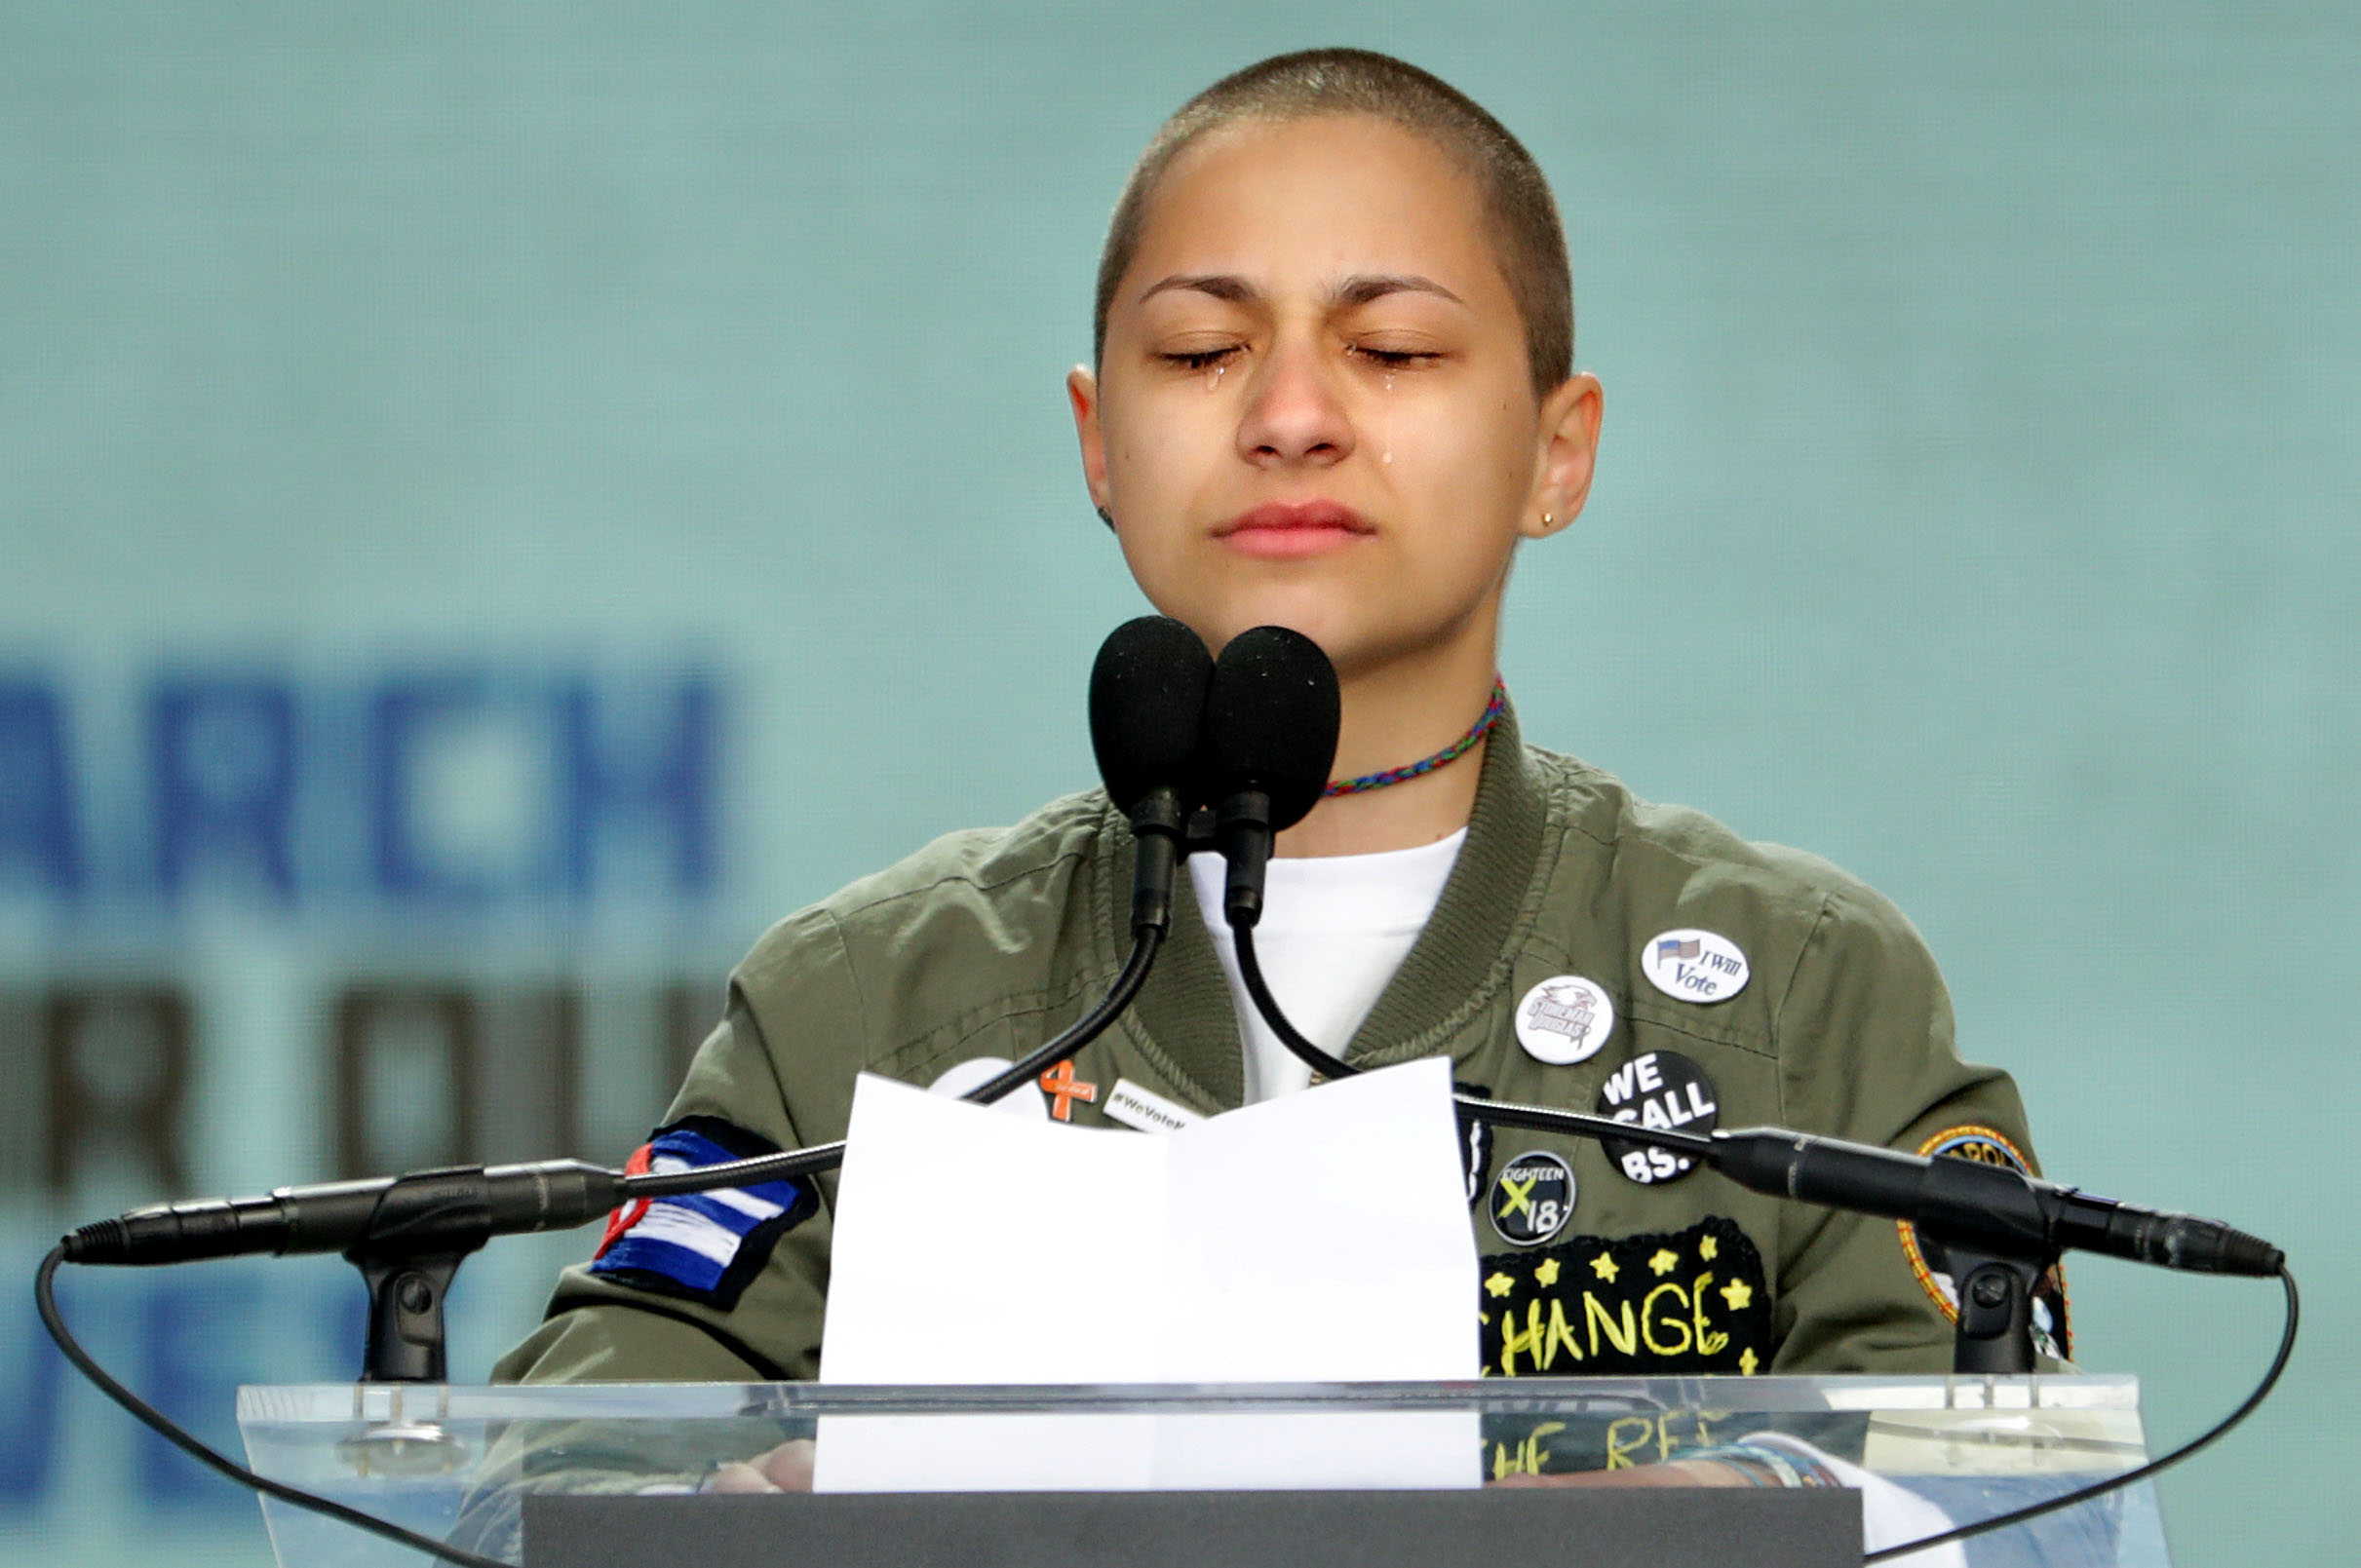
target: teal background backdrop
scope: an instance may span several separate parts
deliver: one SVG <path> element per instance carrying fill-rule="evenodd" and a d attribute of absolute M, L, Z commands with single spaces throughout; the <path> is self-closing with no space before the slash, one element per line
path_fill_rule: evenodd
<path fill-rule="evenodd" d="M 659 1107 L 675 1042 L 766 921 L 953 825 L 1006 820 L 1091 778 L 1080 689 L 1097 639 L 1140 604 L 1082 495 L 1058 377 L 1085 353 L 1099 230 L 1129 162 L 1164 113 L 1219 73 L 1277 49 L 1342 41 L 1398 51 L 1469 90 L 1528 141 L 1557 183 L 1576 261 L 1581 361 L 1608 389 L 1603 470 L 1582 525 L 1520 563 L 1505 666 L 1530 736 L 1868 877 L 1918 920 L 1953 981 L 1965 1050 L 2018 1073 L 2053 1175 L 2237 1221 L 2287 1246 L 2314 1311 L 2286 1388 L 2239 1435 L 2163 1486 L 2181 1562 L 2341 1562 L 2355 1397 L 2352 967 L 2361 945 L 2361 16 L 2351 4 L 1787 5 L 977 7 L 12 5 L 0 11 L 0 1261 L 19 1281 L 59 1227 L 166 1191 L 154 1141 L 96 1115 L 59 1150 L 55 1106 L 170 1103 L 193 1193 L 327 1176 L 344 1150 L 542 1149 L 516 1084 L 459 1128 L 434 1039 L 397 1004 L 360 1079 L 360 1134 L 336 1133 L 336 1047 L 357 985 L 456 988 L 490 1021 L 478 1079 L 573 1041 L 582 1152 L 617 1159 Z M 21 1288 L 0 1315 L 0 1546 L 58 1564 L 266 1562 L 252 1500 L 183 1471 L 42 1357 Z M 335 1264 L 72 1280 L 99 1351 L 215 1425 L 236 1381 L 350 1375 L 352 1299 Z M 2071 1270 L 2078 1349 L 2092 1369 L 2140 1372 L 2159 1442 L 2210 1422 L 2257 1376 L 2277 1331 L 2276 1291 L 2085 1260 Z M 478 1377 L 588 1234 L 504 1246 L 464 1275 L 455 1367 Z M 387 694 L 466 689 L 396 746 Z M 180 1056 L 155 1045 L 174 1013 L 122 1003 L 160 985 L 188 1005 Z M 190 684 L 219 703 L 186 735 L 164 717 Z M 601 757 L 643 782 L 581 803 Z M 389 862 L 388 811 L 427 847 Z"/>

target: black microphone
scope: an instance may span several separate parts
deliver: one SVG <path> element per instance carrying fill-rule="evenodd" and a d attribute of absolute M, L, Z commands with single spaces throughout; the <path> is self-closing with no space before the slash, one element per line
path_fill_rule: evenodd
<path fill-rule="evenodd" d="M 629 1201 L 774 1179 L 800 1179 L 840 1163 L 841 1141 L 686 1171 L 629 1175 L 576 1160 L 426 1170 L 392 1176 L 278 1189 L 267 1196 L 157 1205 L 80 1227 L 60 1243 L 67 1261 L 84 1264 L 148 1265 L 254 1254 L 343 1253 L 357 1262 L 379 1256 L 464 1255 L 494 1236 L 575 1227 L 598 1219 Z M 1150 617 L 1128 623 L 1107 639 L 1094 668 L 1090 696 L 1093 741 L 1109 791 L 1132 818 L 1141 842 L 1133 906 L 1135 948 L 1108 993 L 1069 1028 L 964 1097 L 989 1103 L 1077 1052 L 1117 1017 L 1142 985 L 1169 925 L 1171 891 L 1213 663 L 1200 640 L 1177 622 Z"/>
<path fill-rule="evenodd" d="M 2047 1256 L 2063 1250 L 2088 1251 L 2177 1270 L 2267 1277 L 2281 1273 L 2285 1255 L 2270 1243 L 2220 1221 L 2140 1207 L 2029 1176 L 2012 1167 L 1964 1159 L 1935 1158 L 1777 1128 L 1694 1131 L 1645 1128 L 1581 1112 L 1459 1096 L 1455 1099 L 1463 1119 L 1609 1141 L 1639 1141 L 1697 1159 L 1743 1187 L 1777 1198 L 1913 1222 L 1957 1244 L 2011 1257 Z"/>
<path fill-rule="evenodd" d="M 1312 639 L 1283 627 L 1263 626 L 1242 632 L 1223 649 L 1215 667 L 1204 713 L 1205 795 L 1215 806 L 1217 841 L 1228 864 L 1222 911 L 1232 929 L 1252 929 L 1261 913 L 1265 873 L 1275 835 L 1299 822 L 1318 804 L 1333 767 L 1340 721 L 1340 698 L 1334 666 Z"/>
<path fill-rule="evenodd" d="M 1910 1221 L 1954 1242 L 2009 1256 L 2046 1255 L 2071 1248 L 2177 1270 L 2265 1277 L 2281 1274 L 2285 1255 L 2270 1243 L 2223 1222 L 2140 1207 L 2036 1179 L 2006 1166 L 1966 1160 L 1928 1157 L 1774 1128 L 1714 1131 L 1708 1161 L 1724 1175 L 1757 1192 Z"/>
<path fill-rule="evenodd" d="M 1149 615 L 1125 623 L 1105 639 L 1093 666 L 1089 695 L 1090 729 L 1095 755 L 1110 799 L 1129 821 L 1137 842 L 1130 929 L 1169 931 L 1176 869 L 1186 851 L 1184 836 L 1190 811 L 1208 691 L 1216 670 L 1213 659 L 1198 635 L 1177 620 Z"/>
<path fill-rule="evenodd" d="M 495 1235 L 568 1228 L 590 1222 L 619 1205 L 626 1195 L 621 1174 L 576 1159 L 519 1165 L 458 1167 L 334 1183 L 280 1188 L 266 1196 L 152 1205 L 83 1226 L 62 1239 L 67 1260 L 85 1264 L 161 1264 L 251 1254 L 352 1253 L 378 1250 L 468 1252 Z"/>

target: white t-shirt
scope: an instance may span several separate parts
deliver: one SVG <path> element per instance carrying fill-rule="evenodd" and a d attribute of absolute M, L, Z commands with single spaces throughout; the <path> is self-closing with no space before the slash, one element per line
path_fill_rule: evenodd
<path fill-rule="evenodd" d="M 1429 846 L 1352 856 L 1273 859 L 1268 866 L 1263 912 L 1254 941 L 1264 976 L 1284 1014 L 1304 1036 L 1332 1055 L 1340 1056 L 1430 918 L 1466 834 L 1464 828 Z M 1232 937 L 1221 911 L 1226 863 L 1218 853 L 1199 853 L 1187 861 L 1200 910 L 1227 977 L 1245 1047 L 1245 1096 L 1248 1104 L 1307 1087 L 1311 1071 L 1271 1033 L 1244 989 Z"/>

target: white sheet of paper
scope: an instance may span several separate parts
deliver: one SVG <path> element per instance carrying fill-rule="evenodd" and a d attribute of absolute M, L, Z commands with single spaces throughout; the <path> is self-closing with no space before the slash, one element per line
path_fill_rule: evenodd
<path fill-rule="evenodd" d="M 1055 1384 L 1465 1379 L 1477 1376 L 1476 1270 L 1447 1062 L 1436 1058 L 1342 1080 L 1159 1136 L 1022 1121 L 871 1076 L 857 1084 L 835 1215 L 823 1380 L 865 1384 Z M 1477 1485 L 1480 1445 L 1472 1412 L 1387 1415 L 832 1418 L 822 1425 L 815 1483 L 823 1490 Z"/>

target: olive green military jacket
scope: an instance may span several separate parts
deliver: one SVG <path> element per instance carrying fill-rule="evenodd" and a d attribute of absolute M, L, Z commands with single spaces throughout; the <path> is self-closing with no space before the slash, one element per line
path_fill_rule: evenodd
<path fill-rule="evenodd" d="M 1997 1158 L 2028 1150 L 2019 1096 L 2004 1073 L 1958 1059 L 1947 993 L 1919 936 L 1891 903 L 1824 860 L 1740 839 L 1703 814 L 1643 802 L 1598 768 L 1521 745 L 1512 715 L 1491 736 L 1467 838 L 1429 923 L 1344 1053 L 1361 1068 L 1448 1054 L 1457 1083 L 1500 1099 L 1594 1111 L 1610 1073 L 1647 1052 L 1674 1052 L 1702 1073 L 1721 1127 L 1774 1125 L 1879 1144 Z M 842 1137 L 859 1071 L 927 1085 L 966 1058 L 1022 1056 L 1078 1016 L 1111 983 L 1127 953 L 1132 837 L 1102 791 L 1061 798 L 1010 829 L 958 832 L 785 920 L 765 935 L 732 976 L 727 1014 L 697 1054 L 671 1116 L 715 1118 L 788 1149 Z M 1894 1223 L 1755 1196 L 1706 1168 L 1644 1185 L 1596 1143 L 1508 1130 L 1470 1178 L 1481 1266 L 1472 1301 L 1488 1375 L 1945 1370 L 1952 1333 L 1936 1270 Z M 835 1187 L 833 1173 L 818 1177 L 819 1211 L 779 1238 L 732 1304 L 569 1268 L 540 1328 L 499 1363 L 506 1381 L 812 1379 L 820 1369 Z M 1230 990 L 1193 900 L 1182 897 L 1162 957 L 1134 1008 L 1076 1059 L 1074 1076 L 1098 1096 L 1068 1101 L 1076 1125 L 1098 1125 L 1118 1080 L 1209 1114 L 1241 1104 L 1244 1062 Z M 1516 1013 L 1537 985 L 1570 975 L 1590 980 L 1613 1005 L 1605 1046 L 1571 1066 L 1545 1063 L 1520 1044 Z M 1744 987 L 1709 1004 L 1667 995 L 1644 973 L 1644 948 L 1673 932 L 1710 932 L 1744 954 Z M 1555 1229 L 1534 1224 L 1535 1154 L 1556 1154 L 1573 1180 L 1541 1184 L 1564 1204 Z M 1090 1246 L 1044 1216 L 1042 1246 Z M 1318 1193 L 1272 1194 L 1316 1223 Z M 989 1182 L 985 1169 L 943 1178 Z"/>

